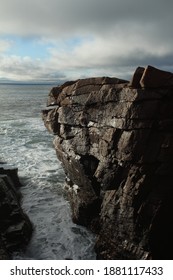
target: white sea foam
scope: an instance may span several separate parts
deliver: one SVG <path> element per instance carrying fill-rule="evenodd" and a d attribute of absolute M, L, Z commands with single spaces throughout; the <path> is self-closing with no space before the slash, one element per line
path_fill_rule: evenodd
<path fill-rule="evenodd" d="M 0 161 L 8 162 L 10 164 L 18 167 L 20 179 L 23 185 L 21 189 L 23 197 L 22 202 L 23 208 L 30 218 L 34 226 L 33 236 L 30 243 L 25 252 L 22 252 L 14 254 L 14 259 L 64 259 L 68 258 L 73 259 L 94 259 L 95 255 L 93 249 L 94 236 L 86 229 L 72 223 L 71 218 L 71 213 L 68 201 L 63 197 L 63 184 L 65 176 L 60 163 L 57 159 L 52 142 L 52 138 L 45 128 L 42 121 L 40 112 L 46 102 L 46 97 L 48 92 L 48 88 L 35 86 L 4 86 L 0 85 L 0 102 L 1 106 L 0 115 Z"/>

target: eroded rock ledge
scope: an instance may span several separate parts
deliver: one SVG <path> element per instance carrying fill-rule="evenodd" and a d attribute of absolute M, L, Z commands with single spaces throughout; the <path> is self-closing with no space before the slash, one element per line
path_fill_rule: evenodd
<path fill-rule="evenodd" d="M 173 185 L 172 181 L 173 167 L 173 74 L 149 66 L 145 68 L 138 67 L 130 83 L 124 80 L 106 77 L 77 80 L 52 89 L 49 95 L 47 107 L 43 112 L 43 117 L 45 125 L 49 131 L 55 134 L 54 145 L 59 159 L 62 163 L 68 178 L 66 187 L 71 203 L 74 222 L 90 227 L 97 232 L 97 239 L 95 247 L 98 258 L 105 259 L 173 259 L 173 243 L 172 239 L 173 233 L 172 225 L 173 219 Z"/>
<path fill-rule="evenodd" d="M 0 260 L 5 259 L 10 259 L 12 252 L 17 251 L 24 247 L 30 239 L 32 231 L 32 226 L 28 218 L 24 213 L 21 207 L 20 202 L 20 198 L 21 196 L 19 191 L 20 183 L 17 173 L 17 168 L 10 168 L 4 164 L 0 164 Z"/>

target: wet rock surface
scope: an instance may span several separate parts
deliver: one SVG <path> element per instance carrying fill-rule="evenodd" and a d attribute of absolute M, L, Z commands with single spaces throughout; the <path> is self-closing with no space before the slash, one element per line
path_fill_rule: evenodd
<path fill-rule="evenodd" d="M 172 182 L 173 166 L 173 93 L 171 78 L 171 73 L 162 71 L 149 66 L 145 68 L 139 67 L 136 71 L 130 83 L 124 80 L 106 77 L 85 79 L 67 83 L 62 86 L 53 89 L 50 93 L 47 106 L 53 106 L 43 110 L 43 118 L 45 125 L 49 131 L 55 134 L 54 143 L 57 155 L 62 164 L 67 175 L 66 188 L 72 208 L 72 217 L 75 222 L 88 227 L 98 233 L 95 248 L 98 259 L 173 259 L 172 225 L 173 195 L 173 186 Z"/>
<path fill-rule="evenodd" d="M 0 168 L 0 259 L 10 259 L 13 251 L 18 251 L 26 245 L 30 239 L 32 231 L 32 226 L 28 218 L 24 213 L 22 209 L 20 204 L 20 200 L 21 196 L 19 191 L 20 183 L 17 173 L 17 169 L 9 167 L 1 163 Z"/>

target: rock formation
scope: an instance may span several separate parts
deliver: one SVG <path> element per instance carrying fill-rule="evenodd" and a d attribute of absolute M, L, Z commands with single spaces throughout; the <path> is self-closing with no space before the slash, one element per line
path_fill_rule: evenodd
<path fill-rule="evenodd" d="M 54 144 L 58 158 L 62 163 L 67 176 L 66 186 L 72 209 L 72 215 L 74 222 L 89 227 L 97 233 L 95 249 L 99 259 L 173 259 L 173 243 L 172 239 L 173 233 L 172 225 L 173 219 L 172 215 L 173 207 L 173 187 L 172 183 L 173 163 L 173 74 L 149 66 L 144 69 L 140 67 L 136 71 L 130 83 L 116 78 L 103 77 L 77 80 L 52 89 L 49 95 L 47 107 L 43 112 L 43 118 L 46 128 L 55 135 Z"/>
<path fill-rule="evenodd" d="M 0 167 L 0 259 L 10 259 L 13 251 L 17 251 L 27 244 L 31 236 L 32 231 L 32 227 L 30 222 L 28 218 L 24 213 L 20 205 L 20 198 L 21 196 L 19 190 L 20 183 L 18 177 L 16 168 L 10 168 L 2 164 Z"/>

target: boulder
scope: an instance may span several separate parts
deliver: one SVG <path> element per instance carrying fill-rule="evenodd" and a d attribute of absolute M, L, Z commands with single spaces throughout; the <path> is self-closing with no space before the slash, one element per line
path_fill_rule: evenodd
<path fill-rule="evenodd" d="M 131 80 L 129 84 L 130 87 L 135 88 L 141 88 L 141 86 L 140 81 L 145 70 L 145 68 L 143 67 L 138 67 L 135 71 Z"/>
<path fill-rule="evenodd" d="M 173 88 L 173 73 L 161 70 L 156 68 L 149 65 L 149 66 L 146 67 L 141 78 L 140 83 L 141 87 L 144 88 Z"/>

